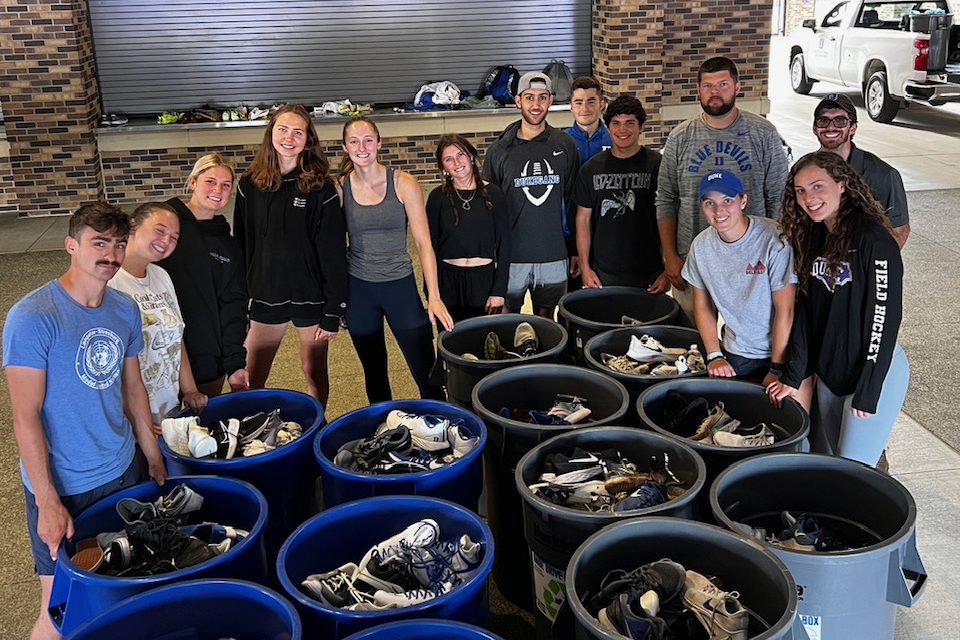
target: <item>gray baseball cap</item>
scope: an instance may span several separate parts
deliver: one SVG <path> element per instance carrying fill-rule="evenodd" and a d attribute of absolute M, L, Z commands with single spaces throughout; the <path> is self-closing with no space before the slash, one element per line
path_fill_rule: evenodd
<path fill-rule="evenodd" d="M 520 78 L 518 83 L 517 94 L 519 96 L 525 91 L 531 89 L 539 89 L 548 91 L 552 96 L 553 92 L 552 84 L 548 76 L 541 72 L 534 71 L 523 74 Z"/>

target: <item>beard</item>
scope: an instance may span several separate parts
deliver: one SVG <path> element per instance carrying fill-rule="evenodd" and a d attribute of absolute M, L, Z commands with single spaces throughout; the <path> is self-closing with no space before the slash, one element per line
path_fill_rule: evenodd
<path fill-rule="evenodd" d="M 701 107 L 706 114 L 712 116 L 723 116 L 730 112 L 735 107 L 735 98 L 728 102 L 724 102 L 720 99 L 720 104 L 711 105 L 709 101 L 713 99 L 713 96 L 705 102 L 701 99 Z"/>

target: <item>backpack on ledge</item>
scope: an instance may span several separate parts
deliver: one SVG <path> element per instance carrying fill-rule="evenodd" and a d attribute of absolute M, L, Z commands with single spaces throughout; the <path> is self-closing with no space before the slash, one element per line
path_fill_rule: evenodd
<path fill-rule="evenodd" d="M 554 59 L 543 69 L 543 73 L 550 79 L 553 88 L 554 96 L 555 103 L 566 103 L 570 101 L 571 95 L 571 88 L 574 78 L 570 69 L 563 60 Z"/>
<path fill-rule="evenodd" d="M 485 77 L 478 92 L 478 97 L 482 98 L 490 94 L 498 103 L 506 105 L 514 103 L 519 81 L 520 74 L 513 65 L 502 65 L 491 68 Z"/>

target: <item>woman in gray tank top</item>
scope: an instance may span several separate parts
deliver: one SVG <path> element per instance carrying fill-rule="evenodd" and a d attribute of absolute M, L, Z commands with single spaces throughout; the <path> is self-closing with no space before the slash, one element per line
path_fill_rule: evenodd
<path fill-rule="evenodd" d="M 429 384 L 429 374 L 435 362 L 432 325 L 436 320 L 449 331 L 454 323 L 439 295 L 436 260 L 429 233 L 422 190 L 416 179 L 406 172 L 389 169 L 377 160 L 381 143 L 379 131 L 371 119 L 360 117 L 347 122 L 343 131 L 344 158 L 341 164 L 340 178 L 349 240 L 349 307 L 346 313 L 347 327 L 363 368 L 368 399 L 371 403 L 392 399 L 387 364 L 384 319 L 388 322 L 423 398 L 444 399 L 443 388 Z M 426 312 L 418 292 L 406 244 L 408 226 L 419 253 L 428 298 Z"/>

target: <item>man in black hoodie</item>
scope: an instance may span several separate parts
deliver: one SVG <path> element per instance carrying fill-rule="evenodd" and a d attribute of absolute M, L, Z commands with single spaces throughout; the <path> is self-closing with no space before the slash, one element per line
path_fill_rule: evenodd
<path fill-rule="evenodd" d="M 526 292 L 530 291 L 535 314 L 552 318 L 556 306 L 566 290 L 568 266 L 567 227 L 567 208 L 579 166 L 577 147 L 569 136 L 547 124 L 546 117 L 553 100 L 551 81 L 544 73 L 530 72 L 520 78 L 516 103 L 521 112 L 521 120 L 510 125 L 490 147 L 485 155 L 484 174 L 486 179 L 500 187 L 507 199 L 511 217 L 512 243 L 510 272 L 504 312 L 520 312 Z"/>

